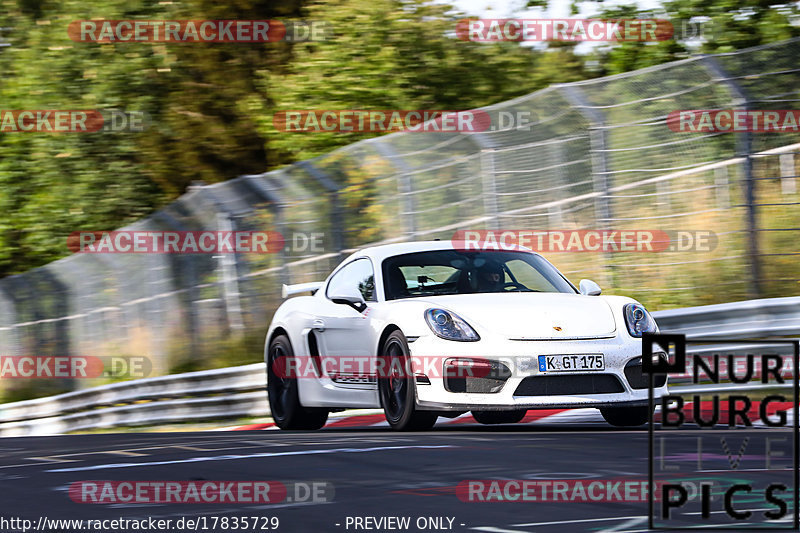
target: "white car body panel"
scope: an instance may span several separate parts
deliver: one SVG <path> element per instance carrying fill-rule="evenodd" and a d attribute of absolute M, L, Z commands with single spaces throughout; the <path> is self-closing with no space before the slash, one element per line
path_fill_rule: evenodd
<path fill-rule="evenodd" d="M 586 296 L 579 294 L 518 292 L 425 296 L 385 301 L 381 264 L 386 257 L 422 251 L 454 249 L 448 241 L 385 245 L 364 249 L 351 255 L 331 274 L 316 294 L 292 297 L 277 309 L 267 333 L 265 349 L 278 330 L 286 331 L 296 356 L 310 356 L 308 336 L 313 330 L 321 355 L 373 356 L 379 352 L 381 336 L 389 326 L 398 327 L 408 339 L 412 356 L 480 357 L 484 359 L 513 360 L 553 354 L 604 354 L 606 374 L 617 375 L 625 392 L 571 396 L 515 396 L 514 392 L 525 377 L 540 375 L 538 368 L 514 373 L 498 393 L 457 393 L 446 391 L 442 377 L 432 377 L 429 384 L 416 383 L 418 408 L 443 411 L 493 410 L 531 408 L 606 406 L 612 404 L 641 404 L 647 402 L 647 389 L 632 389 L 622 371 L 626 363 L 641 355 L 641 339 L 630 337 L 623 314 L 623 305 L 637 301 L 623 296 Z M 376 383 L 334 383 L 327 375 L 317 378 L 298 379 L 300 402 L 305 407 L 350 408 L 380 408 Z M 368 302 L 367 310 L 360 313 L 350 306 L 332 302 L 325 294 L 328 281 L 343 266 L 358 258 L 367 258 L 372 262 L 377 300 Z M 475 342 L 457 342 L 436 337 L 424 320 L 424 312 L 434 306 L 454 312 L 472 326 L 482 339 Z M 665 385 L 655 390 L 655 398 L 667 393 Z M 324 331 L 315 330 L 320 321 L 324 322 Z M 573 375 L 594 373 L 590 371 L 564 374 Z"/>

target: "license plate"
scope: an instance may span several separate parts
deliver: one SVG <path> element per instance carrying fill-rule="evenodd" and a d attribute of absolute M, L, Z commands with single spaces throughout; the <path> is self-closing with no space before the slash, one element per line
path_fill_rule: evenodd
<path fill-rule="evenodd" d="M 558 371 L 585 371 L 604 370 L 604 358 L 602 354 L 594 354 L 590 355 L 538 355 L 539 367 L 539 372 Z"/>

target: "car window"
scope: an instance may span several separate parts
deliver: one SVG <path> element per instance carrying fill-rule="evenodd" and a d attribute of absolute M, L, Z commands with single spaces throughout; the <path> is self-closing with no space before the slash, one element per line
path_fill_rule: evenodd
<path fill-rule="evenodd" d="M 419 296 L 497 292 L 561 292 L 575 294 L 575 290 L 554 267 L 538 255 L 526 252 L 508 251 L 435 250 L 401 255 L 388 258 L 382 263 L 386 300 Z"/>
<path fill-rule="evenodd" d="M 326 293 L 328 297 L 349 287 L 356 287 L 361 293 L 365 301 L 375 301 L 374 273 L 371 263 L 369 259 L 358 259 L 346 265 L 338 271 L 334 275 L 329 282 Z"/>
<path fill-rule="evenodd" d="M 538 270 L 528 263 L 518 259 L 513 259 L 505 263 L 506 277 L 506 281 L 510 283 L 509 274 L 517 282 L 532 290 L 543 292 L 551 292 L 553 284 Z"/>
<path fill-rule="evenodd" d="M 399 267 L 405 281 L 407 287 L 417 288 L 432 284 L 444 284 L 455 280 L 460 272 L 458 269 L 448 266 L 433 265 L 428 267 L 416 266 L 403 266 Z"/>

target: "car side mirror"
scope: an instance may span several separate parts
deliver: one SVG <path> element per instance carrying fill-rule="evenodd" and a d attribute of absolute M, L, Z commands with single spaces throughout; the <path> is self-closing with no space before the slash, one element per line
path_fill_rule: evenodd
<path fill-rule="evenodd" d="M 334 303 L 348 305 L 360 313 L 367 307 L 366 303 L 360 291 L 355 287 L 350 286 L 348 287 L 342 287 L 338 289 L 336 293 L 331 294 L 329 297 Z"/>
<path fill-rule="evenodd" d="M 591 280 L 587 279 L 582 279 L 579 284 L 579 290 L 581 294 L 591 296 L 596 296 L 601 294 L 601 289 L 598 284 Z"/>

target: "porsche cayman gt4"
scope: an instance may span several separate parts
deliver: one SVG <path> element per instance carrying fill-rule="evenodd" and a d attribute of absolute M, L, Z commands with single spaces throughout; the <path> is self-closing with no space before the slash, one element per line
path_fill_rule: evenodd
<path fill-rule="evenodd" d="M 397 430 L 430 429 L 439 416 L 455 417 L 470 410 L 477 421 L 488 424 L 520 422 L 529 409 L 598 407 L 606 421 L 615 426 L 638 426 L 648 421 L 648 375 L 642 373 L 642 333 L 658 331 L 655 322 L 644 306 L 629 297 L 601 295 L 600 288 L 591 280 L 582 280 L 577 288 L 542 256 L 527 249 L 499 250 L 470 250 L 442 241 L 381 245 L 360 250 L 343 261 L 324 281 L 284 286 L 284 297 L 290 297 L 277 309 L 267 333 L 264 356 L 267 367 L 267 386 L 271 415 L 282 429 L 318 429 L 324 425 L 330 412 L 352 408 L 382 408 L 389 425 Z M 667 393 L 666 378 L 655 376 L 655 398 Z"/>

